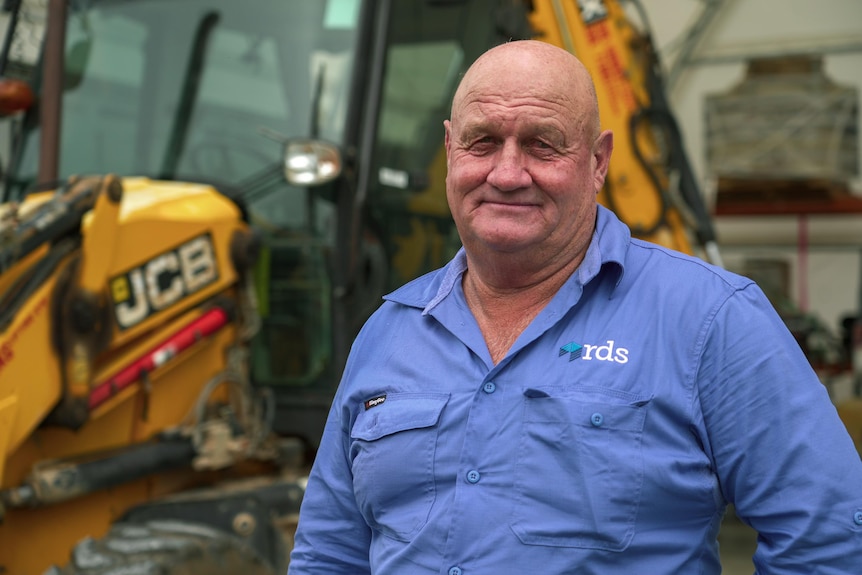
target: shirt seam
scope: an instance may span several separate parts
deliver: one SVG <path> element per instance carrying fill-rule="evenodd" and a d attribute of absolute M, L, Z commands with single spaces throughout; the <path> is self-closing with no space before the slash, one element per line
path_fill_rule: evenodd
<path fill-rule="evenodd" d="M 705 437 L 709 444 L 709 459 L 716 477 L 719 483 L 719 487 L 723 497 L 727 500 L 727 494 L 719 472 L 718 465 L 716 461 L 709 427 L 704 414 L 704 408 L 702 403 L 701 382 L 700 372 L 707 339 L 714 325 L 719 312 L 737 295 L 752 284 L 748 284 L 743 287 L 733 286 L 731 291 L 713 307 L 707 315 L 696 341 L 695 356 L 696 356 L 690 388 L 692 396 L 690 403 L 689 423 L 693 425 L 695 420 L 695 410 L 698 410 L 703 426 Z"/>

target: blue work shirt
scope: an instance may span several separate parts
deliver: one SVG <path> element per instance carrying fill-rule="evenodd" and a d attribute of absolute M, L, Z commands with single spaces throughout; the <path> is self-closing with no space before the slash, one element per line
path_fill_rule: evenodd
<path fill-rule="evenodd" d="M 392 292 L 356 338 L 308 483 L 289 571 L 290 575 L 487 575 L 537 573 L 544 575 L 718 574 L 721 570 L 716 538 L 727 503 L 760 534 L 754 564 L 761 574 L 862 574 L 862 462 L 826 391 L 797 344 L 760 289 L 751 281 L 694 258 L 631 238 L 627 227 L 601 207 L 594 236 L 583 263 L 514 343 L 505 358 L 495 366 L 460 286 L 467 262 L 462 251 L 445 267 Z"/>

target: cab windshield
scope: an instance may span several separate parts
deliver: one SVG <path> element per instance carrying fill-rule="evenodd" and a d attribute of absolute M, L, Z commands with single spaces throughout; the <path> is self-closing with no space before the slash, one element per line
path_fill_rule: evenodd
<path fill-rule="evenodd" d="M 17 199 L 40 187 L 54 188 L 71 175 L 106 174 L 213 184 L 219 191 L 241 200 L 250 220 L 262 234 L 263 245 L 255 274 L 262 325 L 252 344 L 252 373 L 257 383 L 304 384 L 315 381 L 331 363 L 330 261 L 336 226 L 332 189 L 291 187 L 283 176 L 283 142 L 288 138 L 316 138 L 347 147 L 350 94 L 362 1 L 356 0 L 77 0 L 68 3 L 65 34 L 64 71 L 57 182 L 39 182 L 40 131 L 37 107 L 31 108 L 17 127 L 5 183 L 4 199 Z M 5 65 L 5 74 L 27 80 L 39 92 L 40 75 L 38 41 L 46 28 L 45 2 L 24 2 Z"/>
<path fill-rule="evenodd" d="M 61 180 L 73 174 L 107 173 L 215 183 L 242 190 L 270 171 L 279 173 L 284 137 L 316 137 L 343 145 L 360 0 L 139 0 L 93 0 L 85 2 L 71 2 L 68 9 L 59 172 Z M 39 128 L 34 118 L 24 127 L 19 157 L 14 159 L 8 175 L 7 196 L 19 197 L 36 183 L 39 148 Z M 291 209 L 280 215 L 267 208 L 267 214 L 290 225 Z"/>

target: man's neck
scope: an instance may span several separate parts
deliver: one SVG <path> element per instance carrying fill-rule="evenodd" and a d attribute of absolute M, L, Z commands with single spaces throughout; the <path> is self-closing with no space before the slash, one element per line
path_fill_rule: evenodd
<path fill-rule="evenodd" d="M 462 285 L 466 300 L 482 332 L 494 365 L 502 359 L 523 331 L 547 304 L 577 268 L 582 258 L 570 261 L 565 265 L 556 269 L 552 266 L 526 273 L 523 269 L 510 268 L 500 265 L 484 266 L 473 261 L 468 257 L 468 268 L 464 275 Z"/>

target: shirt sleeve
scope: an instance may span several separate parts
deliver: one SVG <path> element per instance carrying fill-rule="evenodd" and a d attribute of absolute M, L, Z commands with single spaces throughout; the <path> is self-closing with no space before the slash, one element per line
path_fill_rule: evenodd
<path fill-rule="evenodd" d="M 758 544 L 753 560 L 759 574 L 858 574 L 862 549 L 862 462 L 827 392 L 798 345 L 761 290 L 754 284 L 734 293 L 717 310 L 702 332 L 703 345 L 697 383 L 698 396 L 706 437 L 706 448 L 714 463 L 725 499 L 734 504 L 737 515 L 758 532 Z"/>
<path fill-rule="evenodd" d="M 309 479 L 301 507 L 297 532 L 287 575 L 355 575 L 370 574 L 369 558 L 370 530 L 358 510 L 353 493 L 352 475 L 347 450 L 349 430 L 342 423 L 343 417 L 338 407 L 338 396 L 329 415 Z"/>

